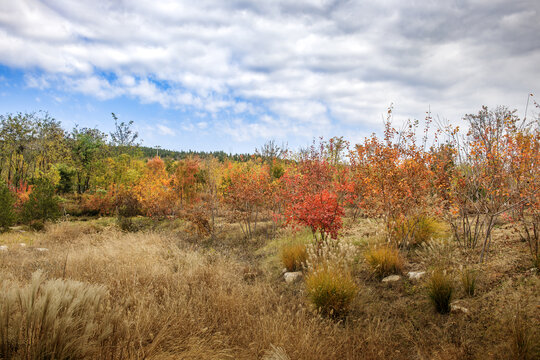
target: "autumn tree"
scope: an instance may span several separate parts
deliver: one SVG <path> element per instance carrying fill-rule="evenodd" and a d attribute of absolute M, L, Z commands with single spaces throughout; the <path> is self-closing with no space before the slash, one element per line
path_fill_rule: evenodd
<path fill-rule="evenodd" d="M 512 212 L 514 220 L 520 236 L 528 245 L 533 262 L 536 267 L 540 267 L 540 123 L 535 121 L 528 123 L 524 122 L 509 144 L 510 160 L 509 176 L 512 181 L 511 186 L 510 193 L 513 198 L 511 203 L 516 205 Z"/>
<path fill-rule="evenodd" d="M 532 165 L 530 157 L 525 149 L 523 134 L 520 129 L 518 117 L 505 107 L 497 107 L 494 111 L 484 107 L 476 114 L 469 114 L 464 117 L 470 127 L 466 135 L 462 135 L 458 128 L 447 125 L 444 130 L 449 136 L 449 145 L 455 152 L 455 168 L 449 186 L 449 210 L 447 219 L 453 230 L 454 236 L 464 247 L 474 248 L 481 243 L 480 262 L 489 250 L 494 225 L 501 214 L 525 203 L 526 199 L 522 198 L 523 180 L 521 176 L 523 164 Z"/>
<path fill-rule="evenodd" d="M 147 216 L 156 217 L 162 217 L 171 216 L 176 213 L 176 197 L 174 193 L 173 185 L 171 177 L 167 174 L 164 161 L 160 157 L 156 157 L 147 161 L 145 172 L 137 184 L 133 187 L 133 191 L 141 205 L 143 210 Z"/>
<path fill-rule="evenodd" d="M 280 180 L 281 184 L 281 196 L 283 204 L 283 215 L 287 224 L 306 226 L 311 229 L 314 239 L 319 242 L 325 241 L 328 237 L 336 239 L 342 226 L 342 218 L 344 214 L 343 203 L 348 200 L 340 190 L 344 189 L 343 184 L 339 182 L 345 179 L 336 177 L 336 168 L 329 163 L 328 154 L 325 149 L 326 144 L 321 142 L 301 151 L 297 156 L 297 161 L 294 166 L 289 166 Z"/>
<path fill-rule="evenodd" d="M 270 179 L 267 165 L 258 164 L 253 161 L 243 163 L 229 163 L 222 183 L 224 204 L 228 206 L 234 219 L 239 223 L 243 233 L 250 240 L 257 229 L 257 225 L 263 212 L 266 208 L 269 192 Z"/>
<path fill-rule="evenodd" d="M 180 200 L 180 206 L 188 205 L 196 199 L 198 187 L 204 179 L 201 175 L 199 161 L 194 159 L 188 158 L 177 162 L 173 181 L 175 190 L 177 191 L 179 202 Z"/>
<path fill-rule="evenodd" d="M 382 217 L 386 225 L 388 238 L 401 246 L 408 245 L 416 230 L 419 218 L 431 204 L 430 180 L 432 175 L 429 165 L 429 154 L 424 151 L 423 147 L 418 145 L 416 137 L 418 122 L 407 122 L 405 128 L 399 132 L 392 125 L 392 111 L 390 108 L 385 125 L 385 136 L 382 140 L 373 135 L 365 140 L 363 144 L 358 144 L 350 153 L 351 168 L 355 197 L 355 204 L 369 216 Z"/>

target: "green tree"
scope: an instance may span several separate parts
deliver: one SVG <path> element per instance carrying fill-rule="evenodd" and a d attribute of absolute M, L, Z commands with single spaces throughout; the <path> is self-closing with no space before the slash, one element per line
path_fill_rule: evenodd
<path fill-rule="evenodd" d="M 38 179 L 29 197 L 28 201 L 24 203 L 22 215 L 24 221 L 29 222 L 33 220 L 54 220 L 58 219 L 61 213 L 60 212 L 59 200 L 55 193 L 55 187 L 49 180 L 42 178 L 43 179 Z"/>
<path fill-rule="evenodd" d="M 16 217 L 14 210 L 15 197 L 8 187 L 4 182 L 0 180 L 0 233 L 8 230 L 10 226 L 14 224 Z"/>
<path fill-rule="evenodd" d="M 106 156 L 106 142 L 105 144 L 106 135 L 98 129 L 84 128 L 80 129 L 76 127 L 72 130 L 70 142 L 73 162 L 76 170 L 77 186 L 77 192 L 81 194 L 87 191 L 90 187 L 90 182 L 93 175 L 98 167 L 100 162 Z"/>
<path fill-rule="evenodd" d="M 56 166 L 60 179 L 56 189 L 61 193 L 71 193 L 74 188 L 74 178 L 76 174 L 76 169 L 68 164 L 61 163 Z"/>
<path fill-rule="evenodd" d="M 8 114 L 0 117 L 0 175 L 13 184 L 24 182 L 40 177 L 44 174 L 50 172 L 52 165 L 67 158 L 69 154 L 65 139 L 65 133 L 58 121 L 51 117 L 45 112 L 26 113 Z"/>
<path fill-rule="evenodd" d="M 109 134 L 111 138 L 111 144 L 114 148 L 117 154 L 128 153 L 132 153 L 133 148 L 139 145 L 137 142 L 138 136 L 138 132 L 133 129 L 134 121 L 124 122 L 119 122 L 117 116 L 113 113 L 111 113 L 115 124 L 115 131 L 110 133 Z"/>

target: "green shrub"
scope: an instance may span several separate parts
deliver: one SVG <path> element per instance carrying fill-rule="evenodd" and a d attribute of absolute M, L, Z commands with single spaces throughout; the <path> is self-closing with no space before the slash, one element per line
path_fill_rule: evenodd
<path fill-rule="evenodd" d="M 398 250 L 399 249 L 385 245 L 384 246 L 376 247 L 372 248 L 367 252 L 366 257 L 367 262 L 371 265 L 375 274 L 379 277 L 384 277 L 393 274 L 400 274 L 403 269 L 403 261 Z"/>
<path fill-rule="evenodd" d="M 115 205 L 117 209 L 119 216 L 124 217 L 133 217 L 141 214 L 141 206 L 138 200 L 132 192 L 128 191 L 120 191 L 117 195 L 115 201 Z"/>
<path fill-rule="evenodd" d="M 357 286 L 349 272 L 329 267 L 321 267 L 308 274 L 306 278 L 306 287 L 308 298 L 315 307 L 321 314 L 335 317 L 343 315 L 348 311 L 349 307 L 357 292 Z"/>
<path fill-rule="evenodd" d="M 433 273 L 427 283 L 428 295 L 437 312 L 444 314 L 449 313 L 451 309 L 451 304 L 452 297 L 454 290 L 454 286 L 451 277 L 441 270 L 437 268 Z"/>
<path fill-rule="evenodd" d="M 15 197 L 8 187 L 4 182 L 0 180 L 0 232 L 3 232 L 9 230 L 9 227 L 15 223 L 16 217 L 14 210 Z"/>
<path fill-rule="evenodd" d="M 306 245 L 301 243 L 296 244 L 292 244 L 286 245 L 282 248 L 281 253 L 281 259 L 287 271 L 298 271 L 302 269 L 305 265 L 307 258 L 307 254 Z"/>
<path fill-rule="evenodd" d="M 55 187 L 49 180 L 42 178 L 37 181 L 33 188 L 28 201 L 24 203 L 22 215 L 24 222 L 30 222 L 33 220 L 55 220 L 59 218 L 61 213 L 60 212 L 59 200 L 55 193 Z"/>
<path fill-rule="evenodd" d="M 464 269 L 461 274 L 461 281 L 464 291 L 467 296 L 474 296 L 476 289 L 477 276 L 477 272 L 475 270 L 471 269 Z"/>
<path fill-rule="evenodd" d="M 30 229 L 34 230 L 32 231 L 40 232 L 45 230 L 45 225 L 43 221 L 39 220 L 32 220 L 29 224 Z"/>
<path fill-rule="evenodd" d="M 117 224 L 123 232 L 137 232 L 151 229 L 155 227 L 155 223 L 152 219 L 144 217 L 134 217 L 132 218 L 119 216 L 117 220 Z"/>

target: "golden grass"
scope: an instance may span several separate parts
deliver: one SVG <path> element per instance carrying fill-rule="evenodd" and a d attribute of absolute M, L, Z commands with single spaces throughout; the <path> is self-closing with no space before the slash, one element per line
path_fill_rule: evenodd
<path fill-rule="evenodd" d="M 288 271 L 298 271 L 304 268 L 306 263 L 307 257 L 307 252 L 306 245 L 302 243 L 293 244 L 285 245 L 281 250 L 281 259 L 284 266 Z"/>
<path fill-rule="evenodd" d="M 352 302 L 358 291 L 358 289 L 352 277 L 349 272 L 336 268 L 326 266 L 317 269 L 308 274 L 306 278 L 306 291 L 309 299 L 317 311 L 324 315 L 335 317 L 339 317 L 347 313 Z"/>
<path fill-rule="evenodd" d="M 402 273 L 403 269 L 403 260 L 400 254 L 398 249 L 387 245 L 381 246 L 375 246 L 368 250 L 366 254 L 366 261 L 370 264 L 372 268 L 374 273 L 379 277 L 384 277 L 393 274 L 398 274 Z"/>
<path fill-rule="evenodd" d="M 520 264 L 528 261 L 526 249 L 518 240 L 507 244 L 494 241 L 491 255 L 483 270 L 482 294 L 464 300 L 470 315 L 452 314 L 448 317 L 440 317 L 431 311 L 421 284 L 407 287 L 389 287 L 359 278 L 355 279 L 362 289 L 350 303 L 348 315 L 339 321 L 314 314 L 306 300 L 303 284 L 287 285 L 276 273 L 259 271 L 268 255 L 253 255 L 253 243 L 234 248 L 202 246 L 182 241 L 177 234 L 169 231 L 157 232 L 123 233 L 110 226 L 93 226 L 92 222 L 50 225 L 46 233 L 10 233 L 0 235 L 0 244 L 8 246 L 8 251 L 0 251 L 0 281 L 5 287 L 1 295 L 30 288 L 33 273 L 42 270 L 41 287 L 48 286 L 87 289 L 100 294 L 99 303 L 103 310 L 97 316 L 81 317 L 73 311 L 68 319 L 95 325 L 87 334 L 81 336 L 84 351 L 78 358 L 126 359 L 256 359 L 265 357 L 269 359 L 463 359 L 512 357 L 513 331 L 519 347 L 521 337 L 534 344 L 530 334 L 523 337 L 506 322 L 504 315 L 520 304 L 528 324 L 538 323 L 538 276 L 521 269 Z M 252 269 L 253 277 L 244 276 L 247 266 Z M 459 262 L 461 254 L 456 250 L 452 261 Z M 23 348 L 11 349 L 23 357 Z M 38 252 L 35 247 L 46 247 L 50 251 Z M 65 340 L 70 339 L 65 331 L 60 331 Z M 27 242 L 27 247 L 19 247 L 18 242 Z M 108 334 L 106 342 L 101 342 L 104 334 Z M 523 294 L 515 300 L 512 294 Z M 15 318 L 21 310 L 12 313 Z"/>
<path fill-rule="evenodd" d="M 461 275 L 461 282 L 464 292 L 467 296 L 474 296 L 476 292 L 477 284 L 478 272 L 475 270 L 470 268 L 466 268 L 462 270 Z"/>
<path fill-rule="evenodd" d="M 0 338 L 0 358 L 49 359 L 64 359 L 102 357 L 108 344 L 108 339 L 114 338 L 119 319 L 105 307 L 104 300 L 106 296 L 105 287 L 82 283 L 77 281 L 60 279 L 45 281 L 41 272 L 36 271 L 28 285 L 21 287 L 4 282 L 0 288 Z"/>
<path fill-rule="evenodd" d="M 440 236 L 445 233 L 447 229 L 443 223 L 432 217 L 427 215 L 418 215 L 406 219 L 394 227 L 392 237 L 398 246 L 418 246 Z"/>

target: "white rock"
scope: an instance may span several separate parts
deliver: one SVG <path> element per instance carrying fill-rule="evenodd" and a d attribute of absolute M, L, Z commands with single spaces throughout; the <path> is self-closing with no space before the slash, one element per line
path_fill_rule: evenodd
<path fill-rule="evenodd" d="M 35 250 L 41 252 L 46 252 L 50 250 L 47 248 L 35 248 Z"/>
<path fill-rule="evenodd" d="M 5 245 L 0 245 L 0 251 L 8 251 L 8 247 Z"/>
<path fill-rule="evenodd" d="M 400 280 L 401 278 L 401 276 L 399 275 L 391 275 L 382 279 L 382 282 L 386 283 L 391 282 L 395 282 Z"/>
<path fill-rule="evenodd" d="M 302 272 L 298 271 L 296 272 L 286 272 L 284 275 L 285 282 L 289 284 L 292 283 L 299 281 L 303 276 Z"/>
<path fill-rule="evenodd" d="M 455 313 L 459 313 L 468 314 L 469 312 L 470 311 L 466 308 L 460 305 L 456 304 L 451 304 L 451 312 Z"/>
<path fill-rule="evenodd" d="M 26 247 L 28 245 L 25 243 L 20 243 L 19 245 L 22 247 Z"/>
<path fill-rule="evenodd" d="M 409 279 L 414 280 L 418 280 L 422 278 L 426 273 L 425 271 L 418 271 L 416 272 L 409 272 L 408 275 Z"/>

